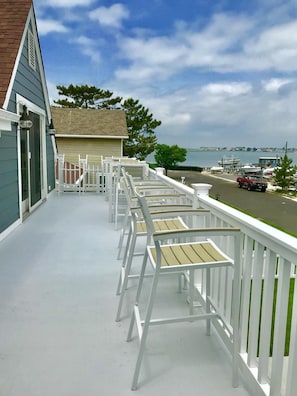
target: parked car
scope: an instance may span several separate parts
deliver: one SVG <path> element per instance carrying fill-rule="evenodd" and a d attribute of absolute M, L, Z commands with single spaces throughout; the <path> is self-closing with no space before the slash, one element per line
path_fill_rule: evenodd
<path fill-rule="evenodd" d="M 262 192 L 266 191 L 268 185 L 266 180 L 261 176 L 257 175 L 244 175 L 237 177 L 237 181 L 239 189 L 240 188 L 248 188 L 246 189 L 250 191 L 253 190 L 258 190 Z"/>

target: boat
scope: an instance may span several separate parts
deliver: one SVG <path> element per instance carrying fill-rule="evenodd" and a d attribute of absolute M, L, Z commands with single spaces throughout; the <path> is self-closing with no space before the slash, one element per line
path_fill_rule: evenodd
<path fill-rule="evenodd" d="M 276 168 L 274 167 L 268 167 L 264 169 L 263 170 L 263 177 L 266 178 L 271 178 L 274 174 Z"/>
<path fill-rule="evenodd" d="M 280 164 L 281 160 L 281 157 L 277 156 L 272 156 L 270 157 L 259 157 L 259 166 L 264 167 L 276 167 Z"/>
<path fill-rule="evenodd" d="M 259 166 L 253 165 L 249 165 L 247 164 L 239 168 L 241 173 L 246 175 L 249 174 L 262 174 L 262 168 Z"/>
<path fill-rule="evenodd" d="M 223 173 L 224 169 L 222 166 L 214 166 L 210 168 L 210 172 L 213 174 L 216 173 Z"/>
<path fill-rule="evenodd" d="M 218 163 L 219 165 L 224 167 L 225 166 L 236 166 L 240 164 L 240 159 L 236 157 L 223 157 L 222 159 L 218 161 Z"/>
<path fill-rule="evenodd" d="M 259 157 L 259 166 L 261 166 L 262 167 L 263 175 L 264 178 L 268 178 L 268 179 L 273 177 L 275 173 L 276 168 L 281 165 L 281 157 L 277 156 L 273 156 L 271 157 Z"/>

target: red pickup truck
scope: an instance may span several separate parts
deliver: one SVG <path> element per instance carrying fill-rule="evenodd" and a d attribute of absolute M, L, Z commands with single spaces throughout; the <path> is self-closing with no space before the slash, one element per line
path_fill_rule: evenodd
<path fill-rule="evenodd" d="M 246 189 L 250 191 L 253 190 L 260 190 L 261 192 L 265 192 L 267 188 L 267 181 L 260 176 L 258 175 L 242 175 L 244 176 L 240 176 L 236 179 L 239 188 L 248 188 Z"/>

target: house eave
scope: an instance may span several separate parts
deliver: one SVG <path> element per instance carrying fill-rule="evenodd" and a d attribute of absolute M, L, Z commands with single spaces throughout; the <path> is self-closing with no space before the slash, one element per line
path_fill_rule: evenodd
<path fill-rule="evenodd" d="M 82 138 L 101 139 L 118 139 L 116 140 L 123 139 L 128 139 L 128 136 L 120 136 L 102 135 L 86 135 L 62 134 L 57 134 L 57 133 L 55 134 L 56 138 Z"/>

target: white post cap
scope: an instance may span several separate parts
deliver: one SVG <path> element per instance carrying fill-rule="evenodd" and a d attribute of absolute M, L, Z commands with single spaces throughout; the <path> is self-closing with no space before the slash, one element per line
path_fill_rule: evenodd
<path fill-rule="evenodd" d="M 195 192 L 195 195 L 209 195 L 209 191 L 212 187 L 212 185 L 211 184 L 199 183 L 193 183 L 195 184 L 191 184 L 191 185 Z"/>

